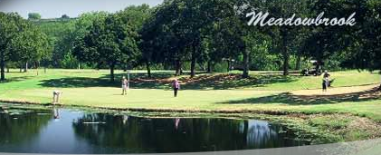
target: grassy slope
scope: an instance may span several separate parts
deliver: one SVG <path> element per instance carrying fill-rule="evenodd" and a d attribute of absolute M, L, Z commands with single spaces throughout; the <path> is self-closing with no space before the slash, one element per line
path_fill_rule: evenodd
<path fill-rule="evenodd" d="M 237 75 L 228 76 L 219 74 L 207 75 L 200 75 L 195 79 L 191 80 L 185 76 L 179 78 L 183 83 L 179 98 L 174 98 L 169 85 L 172 72 L 165 71 L 155 71 L 154 75 L 157 79 L 152 81 L 144 78 L 144 71 L 133 71 L 132 76 L 132 89 L 128 92 L 128 96 L 121 96 L 120 83 L 109 83 L 107 77 L 109 72 L 105 70 L 98 71 L 92 70 L 48 70 L 47 74 L 40 70 L 40 75 L 36 77 L 36 71 L 32 70 L 27 73 L 19 73 L 15 70 L 7 75 L 9 81 L 0 84 L 0 100 L 30 101 L 40 103 L 51 103 L 52 91 L 57 89 L 63 92 L 61 102 L 66 105 L 117 108 L 125 109 L 125 108 L 179 110 L 183 110 L 196 112 L 192 114 L 182 114 L 183 116 L 190 115 L 202 116 L 207 114 L 197 113 L 197 111 L 246 111 L 245 113 L 223 114 L 208 114 L 212 116 L 239 117 L 266 119 L 284 124 L 296 130 L 302 130 L 301 137 L 313 139 L 313 143 L 319 143 L 367 139 L 381 136 L 380 125 L 373 121 L 381 123 L 381 103 L 380 94 L 367 90 L 377 85 L 371 85 L 379 82 L 379 75 L 366 72 L 349 71 L 331 73 L 336 80 L 334 86 L 339 88 L 331 89 L 328 94 L 340 94 L 338 95 L 322 95 L 320 89 L 321 77 L 307 77 L 291 76 L 286 78 L 282 76 L 271 76 L 261 75 L 257 72 L 253 72 L 250 79 L 242 79 Z M 280 116 L 263 115 L 252 115 L 252 111 L 311 113 L 315 115 L 301 116 L 296 115 Z M 150 116 L 171 116 L 179 114 L 170 112 L 150 113 L 134 112 L 139 115 Z M 349 115 L 338 115 L 337 112 L 365 116 L 373 120 Z M 117 71 L 117 79 L 124 75 L 121 71 Z M 302 96 L 311 93 L 315 96 Z M 319 113 L 328 113 L 328 115 L 319 115 Z M 340 95 L 341 91 L 349 92 Z"/>
<path fill-rule="evenodd" d="M 110 84 L 107 80 L 108 71 L 101 71 L 87 70 L 83 71 L 71 70 L 49 70 L 45 75 L 40 69 L 40 75 L 35 77 L 35 70 L 28 73 L 21 73 L 13 72 L 7 75 L 10 81 L 5 83 L 0 84 L 0 99 L 7 100 L 21 100 L 45 103 L 51 103 L 52 91 L 58 89 L 64 92 L 61 102 L 68 105 L 79 105 L 99 107 L 124 108 L 170 109 L 201 110 L 241 110 L 286 111 L 309 113 L 333 113 L 337 112 L 350 113 L 362 116 L 366 116 L 375 120 L 381 123 L 381 100 L 377 98 L 366 98 L 362 99 L 356 94 L 349 98 L 337 98 L 333 97 L 323 98 L 318 97 L 313 100 L 304 99 L 296 95 L 288 94 L 289 91 L 312 89 L 316 89 L 320 88 L 320 77 L 302 77 L 294 76 L 289 78 L 260 76 L 253 72 L 252 79 L 247 80 L 243 79 L 221 80 L 217 83 L 207 79 L 200 82 L 194 82 L 183 86 L 184 90 L 181 90 L 179 98 L 173 98 L 168 82 L 158 83 L 160 82 L 138 82 L 132 83 L 132 88 L 129 92 L 129 96 L 120 96 L 121 91 L 118 87 L 120 83 Z M 379 75 L 366 72 L 349 71 L 332 73 L 332 76 L 336 78 L 335 87 L 370 84 L 379 82 Z M 163 77 L 170 76 L 170 73 L 155 72 L 155 75 Z M 136 71 L 132 76 L 134 79 L 144 75 Z M 118 77 L 122 76 L 120 70 Z"/>

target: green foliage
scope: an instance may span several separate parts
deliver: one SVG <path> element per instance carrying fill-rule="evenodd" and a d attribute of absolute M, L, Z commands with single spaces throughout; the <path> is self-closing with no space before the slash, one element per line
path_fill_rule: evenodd
<path fill-rule="evenodd" d="M 59 68 L 63 67 L 62 62 L 64 58 L 67 53 L 71 52 L 73 44 L 75 27 L 75 21 L 73 20 L 63 21 L 65 20 L 56 20 L 52 21 L 48 20 L 41 20 L 37 21 L 33 21 L 34 24 L 38 26 L 41 31 L 42 31 L 48 36 L 52 52 L 49 63 L 50 64 L 55 67 Z"/>
<path fill-rule="evenodd" d="M 64 57 L 64 58 L 61 63 L 63 68 L 68 69 L 70 69 L 77 68 L 79 63 L 77 59 L 71 54 L 73 53 L 67 53 Z"/>
<path fill-rule="evenodd" d="M 357 31 L 354 30 L 355 34 L 351 33 L 356 41 L 349 47 L 352 49 L 351 52 L 348 52 L 350 58 L 346 64 L 349 64 L 349 66 L 359 68 L 373 70 L 377 70 L 381 69 L 381 62 L 379 61 L 381 58 L 381 39 L 381 16 L 380 18 L 381 12 L 381 2 L 376 0 L 369 0 L 367 1 L 363 0 L 359 2 L 355 1 L 354 3 L 357 5 L 361 4 L 361 9 L 360 19 L 362 24 L 357 26 Z M 343 33 L 347 35 L 347 33 Z"/>
<path fill-rule="evenodd" d="M 2 38 L 0 45 L 0 54 L 1 64 L 0 62 L 1 70 L 1 81 L 5 81 L 5 73 L 4 69 L 7 62 L 11 61 L 16 62 L 22 62 L 24 63 L 29 61 L 33 63 L 38 67 L 39 62 L 44 59 L 49 57 L 50 53 L 49 47 L 49 42 L 47 36 L 34 26 L 28 21 L 23 19 L 17 14 L 6 14 L 0 12 L 0 38 Z"/>
<path fill-rule="evenodd" d="M 65 14 L 60 17 L 63 19 L 67 19 L 71 18 L 67 15 Z"/>
<path fill-rule="evenodd" d="M 89 27 L 91 27 L 93 21 L 98 18 L 105 18 L 108 14 L 104 12 L 92 12 L 90 13 L 85 13 L 81 15 L 77 19 L 63 18 L 56 19 L 50 20 L 43 20 L 33 21 L 33 23 L 37 25 L 44 33 L 48 35 L 51 46 L 53 51 L 51 56 L 51 60 L 45 64 L 47 65 L 51 65 L 56 68 L 76 68 L 80 65 L 78 60 L 74 57 L 68 59 L 68 56 L 72 55 L 73 48 L 76 38 L 83 38 L 88 31 Z"/>
<path fill-rule="evenodd" d="M 141 15 L 142 12 L 146 12 L 149 7 L 144 5 L 140 7 L 130 7 L 122 11 L 115 14 L 111 14 L 104 18 L 97 18 L 92 22 L 92 26 L 88 28 L 89 31 L 82 37 L 77 37 L 76 40 L 73 53 L 79 60 L 90 63 L 96 63 L 99 69 L 103 65 L 109 66 L 111 75 L 110 79 L 114 82 L 114 70 L 117 65 L 119 65 L 125 68 L 139 57 L 140 51 L 138 47 L 138 39 L 139 23 L 141 24 L 144 19 Z"/>
<path fill-rule="evenodd" d="M 38 13 L 29 13 L 28 15 L 28 19 L 37 20 L 41 19 L 41 15 Z"/>
<path fill-rule="evenodd" d="M 15 59 L 21 62 L 30 62 L 38 64 L 42 59 L 50 57 L 49 56 L 49 44 L 47 36 L 38 29 L 32 25 L 28 24 L 29 25 L 14 38 L 11 40 L 10 44 L 11 44 L 8 48 L 8 49 L 11 53 L 15 54 Z"/>

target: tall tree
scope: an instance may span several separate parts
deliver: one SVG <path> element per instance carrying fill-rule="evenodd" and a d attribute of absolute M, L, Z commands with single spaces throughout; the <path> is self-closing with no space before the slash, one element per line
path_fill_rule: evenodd
<path fill-rule="evenodd" d="M 365 62 L 369 63 L 367 65 L 369 69 L 374 70 L 379 70 L 381 74 L 381 61 L 380 63 L 381 57 L 381 1 L 371 0 L 366 4 L 369 6 L 368 21 L 367 25 L 366 30 L 363 35 L 364 36 L 366 37 L 365 46 L 364 50 L 370 52 L 366 55 L 368 55 L 368 59 L 365 59 Z M 381 89 L 381 83 L 379 89 L 380 91 Z M 361 61 L 361 56 L 360 59 Z"/>
<path fill-rule="evenodd" d="M 16 59 L 22 63 L 26 64 L 30 63 L 35 65 L 35 66 L 37 70 L 42 59 L 49 57 L 51 51 L 49 43 L 48 37 L 32 24 L 28 23 L 26 27 L 16 36 L 11 40 L 11 43 L 7 50 L 12 53 L 13 53 L 15 58 L 13 59 Z M 26 72 L 27 70 L 27 65 L 25 70 Z M 37 71 L 37 75 L 38 73 L 38 69 Z"/>
<path fill-rule="evenodd" d="M 9 49 L 12 43 L 11 41 L 20 34 L 19 33 L 19 32 L 24 30 L 26 26 L 26 22 L 22 17 L 17 14 L 12 13 L 8 14 L 0 12 L 0 60 L 1 76 L 0 80 L 3 81 L 5 80 L 5 67 L 7 62 L 18 58 L 14 55 L 17 53 L 10 52 Z"/>
<path fill-rule="evenodd" d="M 176 75 L 181 75 L 182 62 L 187 58 L 187 54 L 185 48 L 186 43 L 181 34 L 178 28 L 175 27 L 175 24 L 181 23 L 178 19 L 180 18 L 180 9 L 177 4 L 173 3 L 170 1 L 164 1 L 164 3 L 153 11 L 153 16 L 147 20 L 142 29 L 141 34 L 142 40 L 141 45 L 142 53 L 144 57 L 147 62 L 155 61 L 160 62 L 166 64 L 170 63 L 174 63 Z"/>
<path fill-rule="evenodd" d="M 143 62 L 142 48 L 138 47 L 142 41 L 141 38 L 141 33 L 140 33 L 143 27 L 143 25 L 150 16 L 151 14 L 151 10 L 149 6 L 145 4 L 138 6 L 132 6 L 128 7 L 121 11 L 117 13 L 121 18 L 124 24 L 126 22 L 126 26 L 130 28 L 131 34 L 126 39 L 126 47 L 125 51 L 127 51 L 128 55 L 127 57 L 120 62 L 121 67 L 126 70 L 126 69 L 131 68 L 138 65 Z"/>
<path fill-rule="evenodd" d="M 147 36 L 145 40 L 148 43 L 155 44 L 160 47 L 154 49 L 157 52 L 161 52 L 163 57 L 163 61 L 168 62 L 174 62 L 177 75 L 180 74 L 183 61 L 190 61 L 191 78 L 195 76 L 196 64 L 206 60 L 206 51 L 203 47 L 206 40 L 211 40 L 211 30 L 217 22 L 225 18 L 234 16 L 235 15 L 233 2 L 225 0 L 223 1 L 218 1 L 184 0 L 186 1 L 178 0 L 170 0 L 165 2 L 154 11 L 154 18 L 145 25 L 148 30 L 150 26 L 153 33 L 154 31 L 156 35 L 152 37 Z M 227 9 L 223 12 L 220 10 Z"/>
<path fill-rule="evenodd" d="M 352 4 L 350 8 L 358 13 L 356 16 L 357 25 L 351 28 L 351 31 L 343 31 L 342 35 L 352 38 L 351 46 L 348 47 L 345 51 L 349 53 L 345 56 L 349 57 L 344 65 L 351 67 L 365 69 L 372 71 L 381 71 L 381 15 L 381 1 L 373 0 L 365 0 L 353 1 L 347 0 Z M 381 86 L 380 84 L 379 90 L 381 90 Z"/>
<path fill-rule="evenodd" d="M 277 43 L 273 44 L 278 48 L 274 48 L 281 52 L 279 52 L 283 60 L 283 65 L 282 69 L 283 71 L 283 75 L 289 75 L 290 63 L 290 56 L 299 50 L 292 51 L 292 45 L 299 39 L 297 38 L 306 34 L 302 33 L 303 29 L 299 27 L 291 26 L 279 26 L 277 27 L 273 27 L 273 29 L 269 29 L 268 33 Z M 310 1 L 308 0 L 301 1 L 297 0 L 271 0 L 265 3 L 266 11 L 270 13 L 269 17 L 282 18 L 287 18 L 295 15 L 295 17 L 306 17 L 310 16 L 310 9 L 309 11 Z"/>
<path fill-rule="evenodd" d="M 136 39 L 138 34 L 134 24 L 129 24 L 133 21 L 125 17 L 123 12 L 117 12 L 119 13 L 109 15 L 104 19 L 96 19 L 90 28 L 88 33 L 82 38 L 77 38 L 76 41 L 74 51 L 73 53 L 79 60 L 92 63 L 96 63 L 100 67 L 103 65 L 107 65 L 110 69 L 110 78 L 111 82 L 115 81 L 114 71 L 117 65 L 121 65 L 128 60 L 132 60 L 139 52 Z"/>
<path fill-rule="evenodd" d="M 220 63 L 223 61 L 228 61 L 228 70 L 232 69 L 230 63 L 233 60 L 237 60 L 239 55 L 242 51 L 243 45 L 244 44 L 242 36 L 243 36 L 242 32 L 243 25 L 245 25 L 243 20 L 245 20 L 241 18 L 243 14 L 239 14 L 237 17 L 238 8 L 234 6 L 238 6 L 240 5 L 233 1 L 216 1 L 214 5 L 210 5 L 210 10 L 214 11 L 210 14 L 213 16 L 212 23 L 206 29 L 206 34 L 210 42 L 208 56 L 209 60 L 208 61 L 208 68 L 211 68 L 212 63 Z M 225 10 L 222 12 L 217 10 Z"/>

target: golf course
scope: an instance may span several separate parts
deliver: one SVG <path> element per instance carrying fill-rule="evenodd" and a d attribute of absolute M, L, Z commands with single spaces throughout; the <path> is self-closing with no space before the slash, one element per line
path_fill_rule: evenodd
<path fill-rule="evenodd" d="M 111 10 L 95 9 L 83 11 L 81 6 L 74 15 L 68 10 L 49 16 L 42 10 L 15 11 L 0 11 L 0 152 L 39 153 L 102 154 L 115 153 L 167 153 L 278 148 L 376 139 L 381 137 L 381 0 L 331 0 L 327 1 L 315 0 L 296 1 L 292 0 L 211 0 L 164 0 L 154 5 L 130 3 L 126 1 Z M 56 136 L 63 137 L 60 143 L 50 143 L 57 140 Z M 48 9 L 62 5 L 56 4 Z M 29 136 L 23 136 L 26 130 Z"/>
<path fill-rule="evenodd" d="M 361 72 L 356 70 L 348 71 L 332 72 L 331 76 L 336 80 L 326 93 L 321 91 L 321 77 L 293 75 L 285 77 L 272 72 L 252 72 L 250 78 L 244 79 L 238 74 L 230 73 L 199 74 L 194 78 L 190 79 L 187 75 L 176 77 L 172 71 L 152 71 L 154 78 L 147 78 L 144 71 L 131 71 L 130 76 L 130 88 L 125 96 L 121 95 L 122 90 L 119 81 L 111 83 L 108 78 L 108 70 L 74 70 L 48 69 L 45 74 L 40 70 L 38 76 L 35 69 L 22 74 L 16 70 L 10 70 L 9 80 L 0 84 L 0 101 L 11 103 L 41 104 L 47 106 L 52 105 L 53 91 L 57 90 L 62 93 L 58 105 L 63 106 L 114 110 L 134 113 L 146 117 L 169 117 L 173 116 L 188 117 L 206 117 L 210 116 L 233 117 L 264 117 L 264 119 L 274 119 L 289 123 L 296 124 L 296 128 L 302 127 L 310 132 L 316 130 L 316 134 L 324 133 L 330 137 L 330 141 L 351 140 L 364 139 L 381 136 L 381 105 L 380 92 L 376 90 L 379 85 L 379 73 Z M 177 98 L 173 97 L 171 81 L 176 78 L 180 80 L 181 89 Z M 116 71 L 116 79 L 120 79 L 128 73 L 121 71 Z"/>

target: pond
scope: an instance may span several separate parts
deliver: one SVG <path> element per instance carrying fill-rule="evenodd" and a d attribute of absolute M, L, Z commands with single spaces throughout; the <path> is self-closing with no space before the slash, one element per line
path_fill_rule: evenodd
<path fill-rule="evenodd" d="M 135 153 L 160 153 L 235 150 L 269 148 L 288 147 L 293 146 L 310 145 L 305 141 L 297 141 L 293 133 L 283 126 L 265 121 L 257 120 L 246 120 L 215 118 L 143 118 L 117 114 L 87 112 L 79 110 L 61 108 L 43 109 L 27 109 L 4 106 L 0 105 L 0 152 L 27 153 L 43 153 L 92 154 Z"/>

